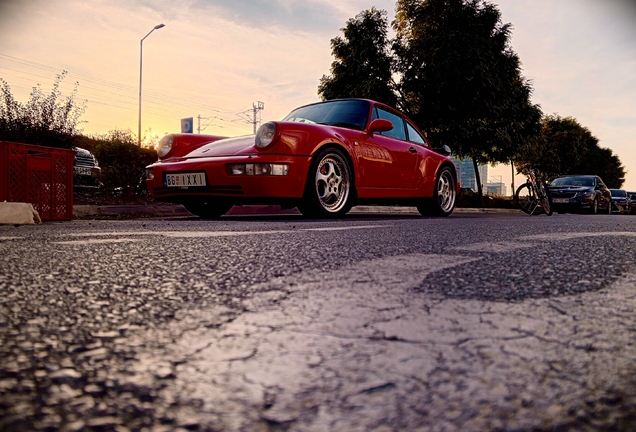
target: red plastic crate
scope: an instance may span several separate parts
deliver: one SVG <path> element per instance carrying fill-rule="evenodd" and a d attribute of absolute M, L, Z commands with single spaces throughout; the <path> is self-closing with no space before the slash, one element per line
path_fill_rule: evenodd
<path fill-rule="evenodd" d="M 42 220 L 73 220 L 73 171 L 75 150 L 71 150 L 2 141 L 0 141 L 0 201 L 31 203 L 38 212 Z"/>

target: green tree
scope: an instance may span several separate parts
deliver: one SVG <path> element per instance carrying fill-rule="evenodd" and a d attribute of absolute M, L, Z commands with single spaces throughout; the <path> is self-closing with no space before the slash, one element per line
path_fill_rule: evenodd
<path fill-rule="evenodd" d="M 610 188 L 620 188 L 624 182 L 626 172 L 618 156 L 614 155 L 611 149 L 600 147 L 598 139 L 591 133 L 589 129 L 583 126 L 573 117 L 561 117 L 555 114 L 543 118 L 541 139 L 534 146 L 530 146 L 526 151 L 525 160 L 537 164 L 544 178 L 553 178 L 560 175 L 573 174 L 590 174 L 600 176 Z"/>
<path fill-rule="evenodd" d="M 335 59 L 331 66 L 331 76 L 322 75 L 317 93 L 325 100 L 347 97 L 356 97 L 373 99 L 395 107 L 397 100 L 392 79 L 392 60 L 389 49 L 388 24 L 385 11 L 378 10 L 374 7 L 364 11 L 348 21 L 342 30 L 345 38 L 337 37 L 331 40 L 332 53 Z"/>
<path fill-rule="evenodd" d="M 477 164 L 511 161 L 518 151 L 518 144 L 531 140 L 539 132 L 541 115 L 540 107 L 531 103 L 532 85 L 521 75 L 520 60 L 510 45 L 511 24 L 502 24 L 500 13 L 496 6 L 483 0 L 398 0 L 393 25 L 397 35 L 393 48 L 397 59 L 396 70 L 399 74 L 400 106 L 422 129 L 427 131 L 433 142 L 449 145 L 457 156 L 471 158 L 478 174 Z M 480 178 L 476 176 L 480 195 L 482 195 Z"/>
<path fill-rule="evenodd" d="M 7 82 L 0 78 L 0 140 L 12 141 L 61 148 L 69 148 L 73 146 L 79 131 L 77 127 L 85 110 L 86 102 L 78 104 L 75 100 L 79 83 L 75 83 L 74 91 L 68 96 L 63 98 L 59 87 L 68 72 L 64 71 L 56 77 L 52 90 L 48 95 L 43 92 L 40 84 L 34 87 L 27 102 L 23 103 L 16 101 Z"/>

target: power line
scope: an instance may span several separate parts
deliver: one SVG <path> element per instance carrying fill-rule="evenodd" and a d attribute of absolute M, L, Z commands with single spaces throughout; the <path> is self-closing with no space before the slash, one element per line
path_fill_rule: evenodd
<path fill-rule="evenodd" d="M 80 80 L 94 84 L 94 86 L 80 84 L 77 95 L 91 103 L 123 109 L 129 109 L 121 104 L 127 105 L 136 100 L 137 88 L 132 86 L 115 82 L 81 73 L 67 72 L 67 77 L 76 81 Z M 166 95 L 151 91 L 145 91 L 144 96 L 148 112 L 168 118 L 172 117 L 159 114 L 157 111 L 169 112 L 177 110 L 181 111 L 186 110 L 203 111 L 217 113 L 216 120 L 229 123 L 233 121 L 224 119 L 219 114 L 233 114 L 239 116 L 241 112 L 218 108 L 206 103 L 195 102 L 185 99 Z M 59 70 L 44 64 L 0 53 L 0 58 L 16 64 L 31 68 L 55 73 L 55 76 L 59 75 Z M 43 76 L 39 74 L 0 65 L 0 70 L 9 71 L 14 73 L 2 72 L 6 76 L 11 76 L 22 82 L 26 81 L 33 77 L 45 80 L 46 84 L 55 82 L 53 78 Z M 18 85 L 13 87 L 24 89 L 31 89 L 36 86 L 25 87 Z M 67 87 L 61 84 L 61 88 Z"/>

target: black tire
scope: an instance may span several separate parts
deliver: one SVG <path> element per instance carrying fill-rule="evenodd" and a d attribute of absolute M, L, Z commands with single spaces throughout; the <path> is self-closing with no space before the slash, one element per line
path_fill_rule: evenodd
<path fill-rule="evenodd" d="M 321 151 L 313 158 L 307 178 L 302 201 L 297 208 L 305 217 L 336 218 L 344 216 L 352 207 L 354 200 L 354 192 L 353 173 L 348 161 L 342 151 L 334 148 L 328 148 Z"/>
<path fill-rule="evenodd" d="M 537 209 L 537 199 L 536 194 L 534 189 L 530 183 L 525 183 L 518 187 L 515 193 L 515 201 L 522 211 L 526 213 L 531 215 L 538 214 Z"/>
<path fill-rule="evenodd" d="M 433 198 L 421 201 L 417 206 L 419 213 L 423 216 L 430 216 L 447 217 L 453 212 L 456 202 L 456 196 L 457 192 L 456 185 L 456 180 L 453 172 L 450 167 L 446 166 L 441 168 L 437 176 L 435 186 Z"/>
<path fill-rule="evenodd" d="M 233 206 L 232 204 L 221 201 L 214 202 L 200 201 L 198 202 L 194 202 L 184 203 L 183 206 L 191 213 L 204 219 L 214 219 L 219 217 L 227 213 Z"/>
<path fill-rule="evenodd" d="M 540 199 L 540 204 L 543 211 L 547 216 L 551 216 L 553 212 L 550 203 L 548 192 L 544 185 L 542 181 L 537 181 L 538 192 Z"/>
<path fill-rule="evenodd" d="M 599 198 L 595 197 L 589 212 L 591 214 L 598 214 L 598 199 Z M 611 212 L 611 205 L 610 207 L 610 214 Z"/>

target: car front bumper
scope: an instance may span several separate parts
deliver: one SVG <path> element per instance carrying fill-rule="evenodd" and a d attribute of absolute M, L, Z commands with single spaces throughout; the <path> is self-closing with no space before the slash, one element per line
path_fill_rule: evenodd
<path fill-rule="evenodd" d="M 97 188 L 101 186 L 101 167 L 96 167 L 74 166 L 74 187 L 79 188 Z"/>
<path fill-rule="evenodd" d="M 562 198 L 556 195 L 551 197 L 551 205 L 554 211 L 568 212 L 578 212 L 592 209 L 594 202 L 594 197 L 581 196 L 577 196 L 569 198 Z"/>
<path fill-rule="evenodd" d="M 306 176 L 312 159 L 308 156 L 253 155 L 249 156 L 240 156 L 205 158 L 179 159 L 160 161 L 146 168 L 152 172 L 153 178 L 147 179 L 146 183 L 151 194 L 156 200 L 181 203 L 208 198 L 220 198 L 236 204 L 267 203 L 280 202 L 289 199 L 300 199 L 304 192 Z M 286 175 L 231 175 L 228 166 L 234 164 L 269 164 L 285 164 L 289 167 Z M 168 184 L 166 174 L 189 173 L 205 179 L 202 185 L 187 185 L 177 186 Z"/>
<path fill-rule="evenodd" d="M 630 211 L 630 207 L 628 203 L 626 202 L 621 202 L 613 201 L 612 204 L 612 212 L 623 213 L 629 213 Z"/>

